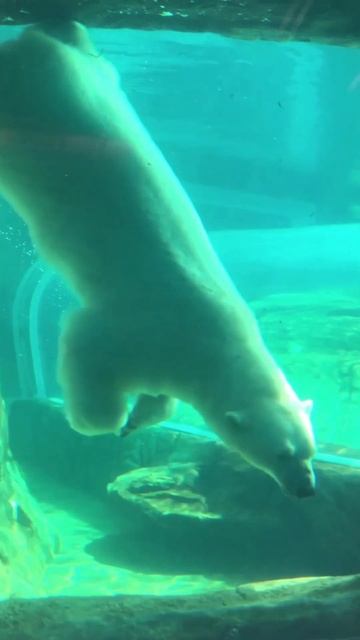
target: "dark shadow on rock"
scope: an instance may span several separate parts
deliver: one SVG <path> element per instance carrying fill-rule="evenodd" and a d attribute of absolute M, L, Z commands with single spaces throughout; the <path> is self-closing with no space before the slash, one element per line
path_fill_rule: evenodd
<path fill-rule="evenodd" d="M 239 527 L 239 523 L 220 520 L 189 520 L 175 516 L 166 518 L 163 523 L 157 519 L 144 519 L 141 527 L 133 528 L 129 527 L 124 531 L 111 534 L 98 539 L 87 546 L 85 550 L 101 563 L 150 574 L 185 575 L 202 575 L 211 579 L 220 579 L 235 583 L 247 581 L 297 577 L 308 575 L 344 575 L 360 571 L 360 563 L 354 567 L 353 557 L 337 566 L 336 559 L 330 554 L 318 555 L 312 547 L 312 540 L 304 536 L 300 545 L 298 537 L 282 539 L 280 530 L 259 530 L 256 534 L 252 526 Z"/>

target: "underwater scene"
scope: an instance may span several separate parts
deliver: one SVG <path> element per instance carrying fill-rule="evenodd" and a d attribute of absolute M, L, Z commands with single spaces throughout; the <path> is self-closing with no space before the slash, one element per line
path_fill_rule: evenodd
<path fill-rule="evenodd" d="M 0 640 L 121 640 L 282 640 L 360 640 L 360 128 L 360 52 L 356 49 L 310 42 L 242 40 L 209 33 L 92 28 L 57 22 L 28 28 L 5 25 L 0 32 Z"/>

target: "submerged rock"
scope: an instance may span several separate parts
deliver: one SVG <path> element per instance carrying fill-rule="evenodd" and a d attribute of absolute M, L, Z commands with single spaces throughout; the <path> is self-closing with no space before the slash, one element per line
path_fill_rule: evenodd
<path fill-rule="evenodd" d="M 51 408 L 30 401 L 14 403 L 10 417 L 10 441 L 15 455 L 22 466 L 30 474 L 34 470 L 42 474 L 47 489 L 54 480 L 65 492 L 76 489 L 93 501 L 101 503 L 102 515 L 113 523 L 86 550 L 101 563 L 151 574 L 182 575 L 203 575 L 209 580 L 224 580 L 230 583 L 308 576 L 342 575 L 360 572 L 360 552 L 358 541 L 360 534 L 360 468 L 316 461 L 317 493 L 314 498 L 303 501 L 286 497 L 271 478 L 247 465 L 218 442 L 167 428 L 157 427 L 141 430 L 124 440 L 110 436 L 87 439 L 67 428 L 63 417 Z M 178 498 L 157 494 L 164 477 L 174 489 L 176 482 L 171 477 L 171 465 L 185 465 L 196 471 L 191 490 L 200 498 L 198 504 L 206 504 L 207 513 L 221 516 L 217 518 L 184 517 L 173 507 Z M 120 475 L 119 493 L 106 491 L 106 487 Z M 145 494 L 150 487 L 154 492 L 150 499 Z M 339 452 L 333 446 L 330 457 Z M 326 457 L 328 448 L 324 448 L 321 453 Z M 344 459 L 347 451 L 339 450 Z"/>

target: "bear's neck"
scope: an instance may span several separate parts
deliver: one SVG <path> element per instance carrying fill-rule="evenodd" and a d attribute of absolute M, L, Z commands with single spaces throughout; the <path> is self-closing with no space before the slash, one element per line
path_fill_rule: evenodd
<path fill-rule="evenodd" d="M 228 347 L 223 343 L 219 342 L 203 354 L 201 366 L 191 368 L 189 383 L 186 387 L 186 398 L 182 398 L 193 405 L 196 410 L 201 413 L 206 423 L 217 431 L 217 426 L 223 422 L 225 414 L 229 411 L 245 410 L 259 400 L 267 399 L 285 403 L 296 396 L 265 346 L 257 329 L 248 336 L 248 340 L 244 341 L 244 336 L 239 336 L 239 350 L 230 347 L 231 340 Z"/>

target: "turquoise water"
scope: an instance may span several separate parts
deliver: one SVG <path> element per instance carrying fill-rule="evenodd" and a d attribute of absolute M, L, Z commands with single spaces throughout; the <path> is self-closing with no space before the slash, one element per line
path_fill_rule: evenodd
<path fill-rule="evenodd" d="M 220 258 L 257 317 L 266 342 L 300 397 L 314 399 L 313 423 L 318 444 L 318 459 L 356 468 L 360 463 L 360 252 L 360 169 L 358 157 L 359 131 L 356 125 L 360 104 L 359 52 L 310 44 L 242 42 L 209 35 L 94 30 L 92 36 L 98 48 L 120 71 L 122 85 L 130 100 L 192 198 Z M 60 543 L 38 586 L 19 584 L 17 593 L 42 595 L 183 594 L 227 588 L 236 581 L 310 575 L 323 575 L 326 564 L 301 564 L 244 571 L 239 566 L 233 574 L 229 557 L 206 568 L 206 558 L 198 559 L 203 530 L 213 524 L 207 542 L 212 550 L 221 513 L 209 506 L 194 524 L 195 545 L 188 554 L 181 546 L 180 562 L 174 562 L 178 538 L 192 535 L 183 512 L 171 511 L 174 546 L 162 557 L 161 545 L 144 544 L 156 509 L 152 503 L 145 515 L 105 492 L 118 474 L 185 462 L 190 453 L 202 459 L 198 448 L 212 446 L 211 456 L 220 449 L 201 418 L 191 407 L 181 404 L 173 420 L 154 434 L 140 436 L 135 447 L 130 439 L 123 452 L 105 437 L 98 444 L 67 431 L 63 413 L 61 390 L 55 378 L 57 344 L 63 313 L 77 304 L 58 275 L 41 262 L 32 247 L 25 226 L 0 199 L 0 365 L 2 392 L 10 408 L 10 440 L 15 458 L 26 473 L 26 479 L 45 516 L 46 527 Z M 140 561 L 124 543 L 129 529 L 133 536 Z M 120 556 L 113 532 L 116 528 L 126 549 Z M 0 42 L 15 34 L 13 28 L 0 28 Z M 236 535 L 230 526 L 222 534 L 235 545 Z M 162 541 L 163 529 L 157 526 L 158 539 Z M 112 448 L 119 454 L 109 462 Z M 276 496 L 276 485 L 268 492 Z"/>

